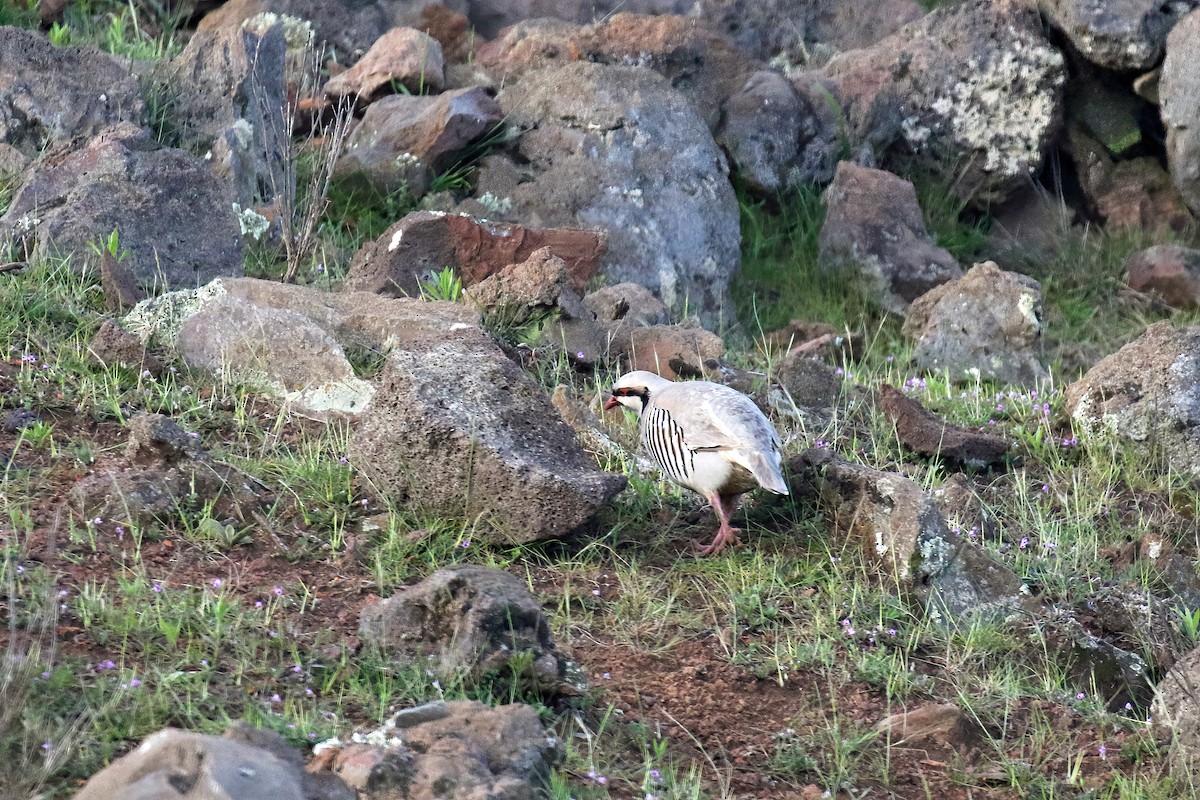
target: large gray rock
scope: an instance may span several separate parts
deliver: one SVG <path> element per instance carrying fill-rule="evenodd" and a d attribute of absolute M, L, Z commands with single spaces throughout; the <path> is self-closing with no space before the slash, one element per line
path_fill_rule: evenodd
<path fill-rule="evenodd" d="M 0 28 L 0 141 L 15 147 L 29 157 L 35 157 L 55 141 L 91 137 L 112 124 L 124 121 L 140 123 L 145 112 L 138 81 L 125 63 L 113 56 L 83 47 L 56 47 L 36 32 L 5 26 Z"/>
<path fill-rule="evenodd" d="M 1166 56 L 1162 65 L 1159 92 L 1161 117 L 1167 133 L 1167 161 L 1173 181 L 1192 211 L 1200 211 L 1200 136 L 1195 121 L 1200 112 L 1200 9 L 1190 13 L 1179 22 L 1166 40 Z"/>
<path fill-rule="evenodd" d="M 341 781 L 331 776 L 316 777 L 305 772 L 302 757 L 274 732 L 235 725 L 221 737 L 168 728 L 159 731 L 146 738 L 137 749 L 119 759 L 92 777 L 75 796 L 76 800 L 107 800 L 118 797 L 130 800 L 251 800 L 270 797 L 274 800 L 344 800 L 355 797 Z"/>
<path fill-rule="evenodd" d="M 363 642 L 403 665 L 426 664 L 443 680 L 463 681 L 470 686 L 493 677 L 517 681 L 529 688 L 558 691 L 568 673 L 569 659 L 556 648 L 543 609 L 530 593 L 524 581 L 500 569 L 473 565 L 458 565 L 437 570 L 426 579 L 362 610 L 358 631 Z"/>
<path fill-rule="evenodd" d="M 608 233 L 608 247 L 600 272 L 612 282 L 635 281 L 653 290 L 672 310 L 697 314 L 709 325 L 733 318 L 727 285 L 740 266 L 738 209 L 724 159 L 707 128 L 684 99 L 661 76 L 642 68 L 579 63 L 529 73 L 497 96 L 511 127 L 524 132 L 515 145 L 517 159 L 499 155 L 485 159 L 479 176 L 477 199 L 489 199 L 499 218 L 540 226 L 596 227 Z"/>
<path fill-rule="evenodd" d="M 1159 727 L 1170 735 L 1173 748 L 1173 755 L 1190 769 L 1200 762 L 1200 648 L 1196 648 L 1179 660 L 1156 687 L 1151 710 L 1151 716 Z"/>
<path fill-rule="evenodd" d="M 486 521 L 499 542 L 525 542 L 564 535 L 584 525 L 625 486 L 624 477 L 598 470 L 593 457 L 583 451 L 542 390 L 476 324 L 448 324 L 429 313 L 394 331 L 373 402 L 350 438 L 349 453 L 351 460 L 391 502 L 440 514 Z"/>
<path fill-rule="evenodd" d="M 283 25 L 277 23 L 256 34 L 238 27 L 195 33 L 182 53 L 171 62 L 164 90 L 176 94 L 166 111 L 183 149 L 204 155 L 217 176 L 232 182 L 239 204 L 246 208 L 293 196 L 295 173 L 288 170 L 285 159 L 290 150 L 291 121 L 287 105 L 285 66 L 287 46 Z"/>
<path fill-rule="evenodd" d="M 1047 41 L 1037 12 L 1014 3 L 973 0 L 943 7 L 867 49 L 846 52 L 832 59 L 822 71 L 836 82 L 835 94 L 846 114 L 852 140 L 869 142 L 881 152 L 902 141 L 901 151 L 914 153 L 919 163 L 943 179 L 961 197 L 981 207 L 997 203 L 1026 185 L 1040 170 L 1045 153 L 1061 121 L 1063 89 L 1067 78 L 1063 56 Z"/>
<path fill-rule="evenodd" d="M 70 253 L 87 258 L 93 247 L 117 231 L 122 260 L 141 286 L 159 288 L 196 287 L 217 277 L 241 275 L 243 267 L 243 244 L 231 185 L 211 173 L 203 159 L 178 149 L 159 147 L 144 131 L 129 123 L 121 123 L 98 134 L 80 149 L 54 148 L 41 157 L 15 194 L 6 214 L 0 218 L 0 235 L 19 239 L 27 255 L 39 257 Z"/>
<path fill-rule="evenodd" d="M 913 300 L 935 287 L 962 276 L 962 268 L 949 252 L 935 245 L 926 228 L 913 183 L 887 172 L 863 167 L 844 160 L 838 164 L 836 174 L 826 193 L 827 209 L 819 240 L 821 262 L 829 269 L 854 269 L 865 277 L 869 291 L 886 311 L 902 315 Z"/>
<path fill-rule="evenodd" d="M 1151 69 L 1160 59 L 1169 33 L 1180 18 L 1196 5 L 1194 0 L 1165 3 L 1155 0 L 1038 0 L 1037 5 L 1050 23 L 1061 32 L 1084 58 L 1106 69 L 1120 72 Z"/>
<path fill-rule="evenodd" d="M 1049 375 L 1039 361 L 1042 326 L 1040 285 L 1035 280 L 1019 273 L 1003 271 L 992 261 L 976 265 L 961 278 L 933 289 L 913 302 L 903 326 L 904 335 L 915 341 L 913 360 L 919 368 L 929 371 L 946 371 L 952 381 L 990 380 L 1013 385 L 1032 385 Z"/>
<path fill-rule="evenodd" d="M 909 594 L 934 621 L 951 626 L 967 618 L 1001 614 L 1022 606 L 1021 581 L 1013 571 L 990 556 L 987 551 L 950 530 L 934 499 L 910 479 L 900 474 L 879 471 L 840 460 L 827 449 L 813 449 L 790 459 L 788 473 L 812 481 L 832 520 L 835 535 L 862 552 L 865 562 L 879 570 L 892 583 Z"/>
<path fill-rule="evenodd" d="M 1068 387 L 1066 394 L 1067 410 L 1078 429 L 1086 431 L 1108 431 L 1132 445 L 1146 457 L 1162 459 L 1173 472 L 1188 474 L 1200 473 L 1200 327 L 1176 328 L 1169 320 L 1149 326 L 1143 335 L 1101 360 L 1078 381 Z"/>
<path fill-rule="evenodd" d="M 209 371 L 224 378 L 252 384 L 311 414 L 362 412 L 374 394 L 372 383 L 356 374 L 350 355 L 382 357 L 391 326 L 401 326 L 415 314 L 445 315 L 444 325 L 475 323 L 476 316 L 456 306 L 411 306 L 359 293 L 332 294 L 311 288 L 253 279 L 217 280 L 197 290 L 169 293 L 141 302 L 124 318 L 123 325 L 150 348 L 164 350 L 190 366 Z"/>
<path fill-rule="evenodd" d="M 750 187 L 760 192 L 780 192 L 808 183 L 827 183 L 832 177 L 842 145 L 836 117 L 828 102 L 828 90 L 815 80 L 795 86 L 778 72 L 764 70 L 754 73 L 740 90 L 725 101 L 717 138 L 729 154 L 738 172 Z"/>

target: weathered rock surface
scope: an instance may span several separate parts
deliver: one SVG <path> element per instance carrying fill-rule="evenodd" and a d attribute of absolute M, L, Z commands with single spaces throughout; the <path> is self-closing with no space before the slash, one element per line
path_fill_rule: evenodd
<path fill-rule="evenodd" d="M 932 371 L 946 370 L 953 381 L 964 381 L 982 379 L 1017 385 L 1031 385 L 1048 376 L 1038 359 L 1042 327 L 1040 286 L 1034 279 L 1012 272 L 1002 271 L 993 261 L 973 266 L 964 277 L 931 290 L 913 303 L 904 322 L 903 333 L 915 342 L 913 358 L 919 368 Z"/>
<path fill-rule="evenodd" d="M 1191 766 L 1200 761 L 1200 648 L 1196 648 L 1179 660 L 1156 687 L 1151 709 L 1151 716 L 1159 728 L 1169 733 L 1174 750 L 1173 754 L 1185 764 Z"/>
<path fill-rule="evenodd" d="M 138 337 L 122 328 L 118 323 L 112 320 L 105 320 L 88 347 L 88 354 L 103 367 L 118 366 L 145 372 L 156 377 L 166 370 L 158 358 L 149 352 Z"/>
<path fill-rule="evenodd" d="M 28 157 L 36 157 L 52 143 L 90 137 L 118 122 L 140 123 L 145 109 L 137 79 L 120 59 L 89 48 L 53 46 L 46 38 L 34 32 L 4 25 L 0 30 L 0 141 L 14 147 Z"/>
<path fill-rule="evenodd" d="M 856 269 L 861 271 L 870 289 L 885 310 L 902 315 L 913 300 L 935 287 L 962 276 L 962 268 L 949 252 L 935 245 L 926 228 L 913 183 L 885 171 L 865 168 L 848 161 L 838 163 L 834 180 L 826 192 L 827 209 L 819 240 L 821 262 L 829 269 Z"/>
<path fill-rule="evenodd" d="M 563 259 L 573 287 L 579 292 L 597 272 L 607 239 L 603 234 L 572 228 L 534 228 L 475 219 L 466 215 L 419 210 L 409 214 L 390 227 L 375 241 L 364 246 L 353 260 L 342 288 L 396 296 L 418 296 L 421 281 L 445 267 L 452 269 L 467 288 L 508 266 L 525 261 L 538 249 L 548 246 L 555 255 Z"/>
<path fill-rule="evenodd" d="M 1200 135 L 1194 122 L 1200 111 L 1200 10 L 1190 12 L 1177 24 L 1167 37 L 1166 56 L 1163 60 L 1158 88 L 1161 116 L 1167 135 L 1166 147 L 1168 164 L 1172 179 L 1192 211 L 1200 211 Z M 1179 4 L 1165 7 L 1175 9 Z"/>
<path fill-rule="evenodd" d="M 1091 62 L 1107 69 L 1117 71 L 1147 70 L 1154 66 L 1162 55 L 1168 34 L 1180 19 L 1195 4 L 1190 1 L 1166 4 L 1150 0 L 1038 0 L 1036 5 L 1054 27 L 1060 30 L 1078 52 Z"/>
<path fill-rule="evenodd" d="M 550 768 L 561 758 L 561 750 L 555 738 L 547 734 L 532 706 L 516 704 L 490 707 L 475 701 L 449 701 L 401 710 L 381 730 L 354 734 L 354 743 L 329 742 L 319 744 L 309 771 L 337 776 L 363 796 L 383 798 L 403 797 L 412 800 L 503 798 L 507 800 L 534 800 L 540 796 Z"/>
<path fill-rule="evenodd" d="M 606 286 L 589 293 L 583 299 L 584 305 L 594 316 L 597 322 L 615 333 L 626 328 L 665 324 L 668 322 L 667 310 L 664 304 L 647 289 L 639 284 L 626 282 L 610 286 Z"/>
<path fill-rule="evenodd" d="M 170 419 L 161 415 L 140 413 L 129 419 L 129 438 L 122 458 L 98 462 L 95 468 L 73 486 L 70 495 L 73 508 L 83 520 L 101 519 L 105 530 L 114 525 L 131 526 L 155 521 L 169 523 L 182 513 L 204 511 L 215 520 L 244 521 L 259 500 L 241 472 L 217 462 L 202 448 L 197 437 L 186 432 Z"/>
<path fill-rule="evenodd" d="M 712 130 L 717 127 L 721 113 L 722 101 L 740 89 L 755 66 L 746 56 L 695 18 L 673 15 L 650 16 L 628 13 L 619 13 L 587 26 L 577 26 L 552 18 L 532 19 L 518 23 L 503 31 L 495 41 L 481 45 L 476 60 L 500 83 L 511 82 L 525 72 L 549 66 L 581 61 L 604 64 L 646 67 L 657 72 L 690 101 L 700 117 Z"/>
<path fill-rule="evenodd" d="M 407 325 L 396 327 L 371 406 L 349 441 L 350 460 L 393 502 L 457 517 L 491 519 L 501 542 L 523 542 L 560 536 L 581 527 L 625 485 L 624 477 L 597 470 L 594 459 L 580 449 L 572 431 L 561 421 L 544 392 L 475 325 L 462 322 L 448 325 L 431 318 L 412 318 Z"/>
<path fill-rule="evenodd" d="M 243 247 L 230 184 L 213 175 L 203 160 L 179 149 L 158 147 L 143 130 L 124 122 L 99 134 L 79 150 L 53 149 L 41 157 L 14 196 L 6 214 L 0 218 L 0 236 L 15 237 L 32 258 L 72 252 L 87 257 L 93 245 L 104 241 L 116 230 L 124 262 L 142 286 L 160 288 L 195 287 L 216 277 L 242 274 Z"/>
<path fill-rule="evenodd" d="M 895 426 L 898 438 L 908 448 L 924 456 L 944 459 L 952 465 L 976 468 L 985 468 L 1002 461 L 1010 448 L 1010 442 L 1002 437 L 970 430 L 951 424 L 929 412 L 922 404 L 890 385 L 885 385 L 880 388 L 879 407 Z"/>
<path fill-rule="evenodd" d="M 503 113 L 495 100 L 482 87 L 470 87 L 436 95 L 400 94 L 387 96 L 371 104 L 348 138 L 335 166 L 334 179 L 356 187 L 362 186 L 383 197 L 398 189 L 407 189 L 411 196 L 420 197 L 425 193 L 434 174 L 451 167 L 457 154 L 474 142 L 496 131 L 503 118 Z"/>
<path fill-rule="evenodd" d="M 342 64 L 351 64 L 360 58 L 377 40 L 391 29 L 418 21 L 426 0 L 230 0 L 203 17 L 198 26 L 199 30 L 206 31 L 224 27 L 239 27 L 247 20 L 262 14 L 286 15 L 305 21 L 312 26 L 314 43 L 319 53 L 329 49 L 333 57 Z M 440 4 L 452 11 L 466 13 L 468 0 L 445 0 Z"/>
<path fill-rule="evenodd" d="M 668 15 L 685 13 L 692 9 L 693 3 L 689 0 L 472 0 L 469 16 L 472 23 L 483 37 L 490 39 L 502 34 L 504 28 L 522 21 L 548 17 L 575 23 L 588 23 L 620 16 L 617 12 L 641 15 Z"/>
<path fill-rule="evenodd" d="M 1200 327 L 1177 328 L 1165 320 L 1150 326 L 1143 335 L 1101 360 L 1066 391 L 1066 408 L 1076 425 L 1084 431 L 1108 431 L 1133 445 L 1148 458 L 1162 458 L 1173 471 L 1192 474 L 1200 470 Z"/>
<path fill-rule="evenodd" d="M 834 526 L 834 533 L 862 551 L 865 559 L 905 591 L 936 621 L 951 626 L 970 616 L 1004 613 L 1021 605 L 1021 581 L 1013 571 L 990 556 L 985 550 L 950 531 L 934 500 L 907 477 L 844 462 L 824 448 L 806 451 L 790 459 L 788 473 L 813 481 L 821 502 Z"/>
<path fill-rule="evenodd" d="M 740 265 L 738 209 L 723 157 L 705 126 L 682 96 L 661 77 L 643 68 L 579 63 L 529 73 L 497 95 L 510 126 L 524 133 L 515 144 L 516 158 L 495 154 L 482 162 L 476 198 L 491 197 L 499 217 L 537 226 L 580 227 L 605 231 L 609 237 L 600 272 L 612 282 L 634 281 L 652 289 L 672 310 L 694 313 L 711 326 L 731 317 L 728 282 Z"/>
<path fill-rule="evenodd" d="M 890 743 L 897 745 L 925 743 L 960 748 L 978 740 L 982 731 L 976 721 L 969 717 L 955 704 L 925 703 L 916 707 L 889 715 L 875 724 L 874 730 L 885 736 Z"/>
<path fill-rule="evenodd" d="M 774 59 L 785 68 L 810 62 L 823 50 L 827 53 L 868 47 L 922 16 L 925 12 L 914 0 L 885 0 L 873 3 L 848 3 L 837 0 L 808 0 L 802 3 L 791 0 L 701 0 L 692 11 L 708 21 L 710 25 L 733 39 L 740 49 L 762 60 Z"/>
<path fill-rule="evenodd" d="M 523 581 L 500 569 L 473 565 L 458 565 L 438 570 L 424 580 L 364 609 L 360 617 L 359 634 L 363 642 L 402 664 L 425 664 L 443 679 L 462 679 L 473 685 L 492 677 L 516 681 L 529 688 L 552 692 L 559 690 L 568 674 L 569 658 L 556 648 L 544 612 Z"/>
<path fill-rule="evenodd" d="M 720 359 L 724 354 L 724 342 L 717 336 L 692 321 L 678 324 L 623 328 L 611 337 L 610 352 L 624 360 L 630 370 L 649 370 L 671 380 L 681 377 L 696 378 L 705 376 L 706 362 Z"/>
<path fill-rule="evenodd" d="M 828 89 L 815 80 L 795 85 L 777 72 L 765 70 L 752 74 L 743 87 L 724 102 L 717 140 L 729 154 L 739 175 L 758 192 L 782 192 L 807 183 L 827 183 L 832 179 L 842 145 L 836 117 L 827 100 L 832 97 Z"/>
<path fill-rule="evenodd" d="M 1063 56 L 1047 42 L 1037 11 L 1011 3 L 974 0 L 940 8 L 869 48 L 844 53 L 831 60 L 822 71 L 836 82 L 835 93 L 845 111 L 854 141 L 866 140 L 881 152 L 901 139 L 924 167 L 940 175 L 958 196 L 982 207 L 997 203 L 1027 185 L 1029 178 L 1039 172 L 1047 148 L 1061 121 L 1063 89 L 1067 78 Z"/>
<path fill-rule="evenodd" d="M 305 773 L 302 758 L 278 735 L 266 730 L 243 731 L 238 725 L 220 737 L 168 728 L 151 735 L 136 749 L 93 776 L 75 796 L 80 800 L 108 800 L 113 797 L 203 800 L 250 800 L 268 797 L 279 800 L 346 800 L 355 796 L 342 784 Z"/>
<path fill-rule="evenodd" d="M 438 320 L 445 329 L 454 324 L 473 325 L 478 318 L 466 309 L 449 304 L 404 305 L 404 301 L 382 301 L 377 296 L 352 293 L 331 294 L 315 289 L 252 279 L 217 280 L 198 290 L 166 294 L 139 304 L 124 318 L 124 325 L 150 347 L 162 349 L 182 359 L 187 365 L 210 371 L 226 379 L 257 385 L 309 413 L 360 413 L 374 397 L 374 385 L 357 376 L 346 352 L 357 349 L 383 357 L 392 328 L 401 328 L 412 319 Z"/>
<path fill-rule="evenodd" d="M 1131 289 L 1153 295 L 1169 306 L 1176 308 L 1193 308 L 1200 305 L 1200 251 L 1178 245 L 1157 245 L 1132 253 L 1125 262 L 1128 284 Z"/>
<path fill-rule="evenodd" d="M 778 363 L 774 377 L 777 384 L 785 390 L 789 399 L 799 408 L 832 408 L 841 390 L 841 380 L 835 372 L 834 368 L 805 354 L 798 350 L 787 353 Z"/>
<path fill-rule="evenodd" d="M 238 203 L 245 208 L 268 203 L 294 193 L 294 174 L 285 162 L 292 125 L 287 110 L 285 63 L 287 46 L 282 25 L 277 23 L 256 34 L 238 27 L 195 33 L 182 53 L 171 62 L 166 85 L 158 90 L 173 93 L 176 98 L 166 111 L 179 139 L 179 146 L 189 152 L 206 154 L 206 160 L 217 175 L 233 183 Z"/>
<path fill-rule="evenodd" d="M 378 38 L 364 56 L 348 69 L 331 78 L 325 85 L 324 92 L 333 98 L 351 98 L 367 104 L 378 94 L 394 92 L 396 86 L 402 86 L 414 95 L 439 93 L 444 85 L 444 60 L 441 43 L 418 29 L 397 26 Z"/>

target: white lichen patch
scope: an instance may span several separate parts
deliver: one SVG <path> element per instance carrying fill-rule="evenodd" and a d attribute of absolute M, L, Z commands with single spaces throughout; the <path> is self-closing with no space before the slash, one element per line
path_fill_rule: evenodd
<path fill-rule="evenodd" d="M 296 16 L 271 12 L 262 12 L 247 19 L 243 24 L 243 29 L 261 36 L 270 28 L 277 24 L 282 25 L 287 49 L 291 51 L 303 50 L 311 46 L 314 39 L 314 30 L 311 22 Z"/>
<path fill-rule="evenodd" d="M 1018 299 L 1017 304 L 1018 310 L 1025 319 L 1027 320 L 1034 331 L 1041 331 L 1041 324 L 1036 313 L 1037 299 L 1033 294 L 1023 293 Z"/>
<path fill-rule="evenodd" d="M 1027 175 L 1040 164 L 1042 151 L 1058 110 L 1058 89 L 1066 80 L 1063 56 L 1047 43 L 1039 42 L 1009 25 L 1008 32 L 1011 37 L 1006 49 L 984 60 L 972 59 L 967 62 L 961 78 L 938 96 L 921 113 L 933 129 L 946 132 L 960 143 L 984 154 L 983 170 L 1005 176 Z M 916 135 L 908 141 L 918 148 L 927 141 L 919 125 L 905 125 L 904 133 Z"/>
<path fill-rule="evenodd" d="M 231 205 L 239 221 L 240 231 L 243 236 L 251 238 L 255 241 L 261 241 L 269 230 L 271 224 L 269 219 L 251 208 L 243 208 L 236 202 Z"/>
<path fill-rule="evenodd" d="M 122 326 L 128 331 L 136 335 L 145 347 L 149 348 L 160 347 L 174 351 L 180 330 L 185 322 L 211 302 L 227 293 L 223 280 L 218 278 L 206 285 L 195 289 L 171 292 L 141 301 L 122 320 Z"/>
<path fill-rule="evenodd" d="M 490 192 L 486 192 L 477 199 L 477 202 L 485 208 L 489 213 L 497 215 L 502 215 L 507 213 L 511 210 L 512 202 L 510 198 L 499 198 Z"/>
<path fill-rule="evenodd" d="M 372 384 L 357 377 L 350 376 L 335 382 L 298 391 L 284 393 L 283 397 L 288 403 L 309 411 L 319 413 L 336 412 L 350 414 L 362 413 L 368 406 L 374 395 L 376 390 Z"/>

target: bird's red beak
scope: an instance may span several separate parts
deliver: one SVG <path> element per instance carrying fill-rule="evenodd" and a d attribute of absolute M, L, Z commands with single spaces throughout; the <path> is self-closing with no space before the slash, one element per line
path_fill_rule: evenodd
<path fill-rule="evenodd" d="M 615 396 L 610 396 L 608 400 L 605 402 L 603 407 L 606 411 L 614 408 L 620 405 L 618 401 Z"/>

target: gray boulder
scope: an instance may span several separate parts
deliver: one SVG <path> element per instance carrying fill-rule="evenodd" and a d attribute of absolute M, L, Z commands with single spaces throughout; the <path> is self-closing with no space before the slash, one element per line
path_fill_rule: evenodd
<path fill-rule="evenodd" d="M 1036 4 L 1052 26 L 1061 31 L 1073 47 L 1087 60 L 1106 69 L 1120 72 L 1150 69 L 1160 60 L 1169 33 L 1181 17 L 1196 5 L 1194 0 L 1166 3 L 1148 0 L 1040 0 Z"/>
<path fill-rule="evenodd" d="M 1049 376 L 1039 359 L 1042 327 L 1040 286 L 1035 280 L 1019 273 L 1003 271 L 992 261 L 973 266 L 961 279 L 932 289 L 913 302 L 903 325 L 903 334 L 915 342 L 913 360 L 920 369 L 931 371 L 945 370 L 953 381 L 991 380 L 1011 385 L 1031 385 Z"/>
<path fill-rule="evenodd" d="M 250 800 L 269 797 L 275 800 L 344 800 L 355 797 L 341 781 L 314 777 L 305 772 L 302 758 L 278 735 L 265 730 L 244 731 L 240 725 L 220 737 L 167 728 L 149 736 L 135 749 L 92 777 L 75 796 L 76 800 L 108 800 L 117 796 L 129 800 Z"/>
<path fill-rule="evenodd" d="M 1200 472 L 1200 327 L 1177 328 L 1168 320 L 1150 326 L 1141 336 L 1100 361 L 1066 390 L 1066 409 L 1079 431 L 1107 431 L 1131 444 L 1147 458 L 1161 458 L 1173 472 L 1189 474 Z"/>
<path fill-rule="evenodd" d="M 863 553 L 864 560 L 906 593 L 935 621 L 951 627 L 965 619 L 1007 614 L 1023 605 L 1021 579 L 1009 568 L 999 562 L 979 546 L 951 532 L 934 499 L 910 479 L 897 473 L 883 472 L 840 460 L 827 449 L 812 449 L 791 458 L 788 473 L 810 480 L 832 519 L 835 535 Z"/>
<path fill-rule="evenodd" d="M 836 117 L 826 99 L 833 96 L 818 81 L 812 80 L 795 86 L 778 72 L 765 70 L 753 73 L 739 92 L 725 100 L 717 140 L 728 152 L 738 172 L 750 187 L 760 192 L 781 192 L 806 183 L 828 183 L 832 177 L 842 145 Z"/>
<path fill-rule="evenodd" d="M 1151 708 L 1151 716 L 1158 728 L 1170 736 L 1172 744 L 1172 753 L 1186 768 L 1192 768 L 1200 762 L 1200 648 L 1196 648 L 1178 661 L 1156 687 Z"/>
<path fill-rule="evenodd" d="M 1190 13 L 1177 24 L 1166 40 L 1166 56 L 1163 60 L 1158 90 L 1161 116 L 1167 135 L 1167 161 L 1173 182 L 1192 211 L 1200 211 L 1200 132 L 1194 122 L 1200 112 L 1200 9 Z"/>
<path fill-rule="evenodd" d="M 438 570 L 426 579 L 362 610 L 358 631 L 363 642 L 402 664 L 426 664 L 443 680 L 460 680 L 471 687 L 490 677 L 517 681 L 529 688 L 552 692 L 559 690 L 568 673 L 569 659 L 555 647 L 543 609 L 530 593 L 524 581 L 500 569 L 473 565 L 459 565 Z"/>
<path fill-rule="evenodd" d="M 429 312 L 411 317 L 393 331 L 388 355 L 376 384 L 376 395 L 350 440 L 349 457 L 389 501 L 437 513 L 487 521 L 499 542 L 524 542 L 562 536 L 584 525 L 625 486 L 625 478 L 597 469 L 594 458 L 583 451 L 542 390 L 476 325 L 463 322 L 452 323 Z"/>
<path fill-rule="evenodd" d="M 707 128 L 683 97 L 660 76 L 644 68 L 579 63 L 527 73 L 517 84 L 505 88 L 497 97 L 511 127 L 524 133 L 515 144 L 516 159 L 500 154 L 483 160 L 475 200 L 489 204 L 477 213 L 539 226 L 595 227 L 608 233 L 608 249 L 601 262 L 601 273 L 614 283 L 632 281 L 652 289 L 673 311 L 697 314 L 709 326 L 733 318 L 727 284 L 740 265 L 738 209 L 724 159 Z"/>
<path fill-rule="evenodd" d="M 163 90 L 176 94 L 166 112 L 179 138 L 179 147 L 194 153 L 202 153 L 217 176 L 232 182 L 238 203 L 245 208 L 291 197 L 294 192 L 294 174 L 284 162 L 290 150 L 291 121 L 289 117 L 285 68 L 287 45 L 282 24 L 276 23 L 257 34 L 238 27 L 195 33 L 182 53 L 171 62 Z"/>
<path fill-rule="evenodd" d="M 14 147 L 26 156 L 35 157 L 54 142 L 94 136 L 103 129 L 118 122 L 140 123 L 145 110 L 137 78 L 132 74 L 128 65 L 116 57 L 84 47 L 57 47 L 35 32 L 4 26 L 0 30 L 0 141 Z"/>
<path fill-rule="evenodd" d="M 489 39 L 497 37 L 504 28 L 522 21 L 546 17 L 578 23 L 587 23 L 612 17 L 617 11 L 633 14 L 684 14 L 693 8 L 692 0 L 471 0 L 468 15 L 471 22 L 481 36 Z"/>
<path fill-rule="evenodd" d="M 70 253 L 87 258 L 93 245 L 103 242 L 116 230 L 122 259 L 141 286 L 159 288 L 196 287 L 218 276 L 234 276 L 242 274 L 243 246 L 231 185 L 212 174 L 203 160 L 184 151 L 157 146 L 144 131 L 129 123 L 121 123 L 100 133 L 80 149 L 53 148 L 40 158 L 16 192 L 5 215 L 0 218 L 0 235 L 19 240 L 28 256 L 39 257 Z"/>
<path fill-rule="evenodd" d="M 962 276 L 962 268 L 949 252 L 935 245 L 926 228 L 913 184 L 889 172 L 861 167 L 848 160 L 838 163 L 836 174 L 826 193 L 827 209 L 819 240 L 821 263 L 828 269 L 852 269 L 862 273 L 871 293 L 886 311 L 902 315 L 913 300 L 935 287 Z"/>
<path fill-rule="evenodd" d="M 940 177 L 960 197 L 982 207 L 997 203 L 1028 184 L 1030 177 L 1037 174 L 1061 120 L 1066 71 L 1063 56 L 1047 41 L 1037 11 L 1014 3 L 969 0 L 965 3 L 942 7 L 869 48 L 847 52 L 833 58 L 822 71 L 836 83 L 836 93 L 854 141 L 865 141 L 883 153 L 903 141 L 902 153 L 915 153 L 918 163 Z"/>

